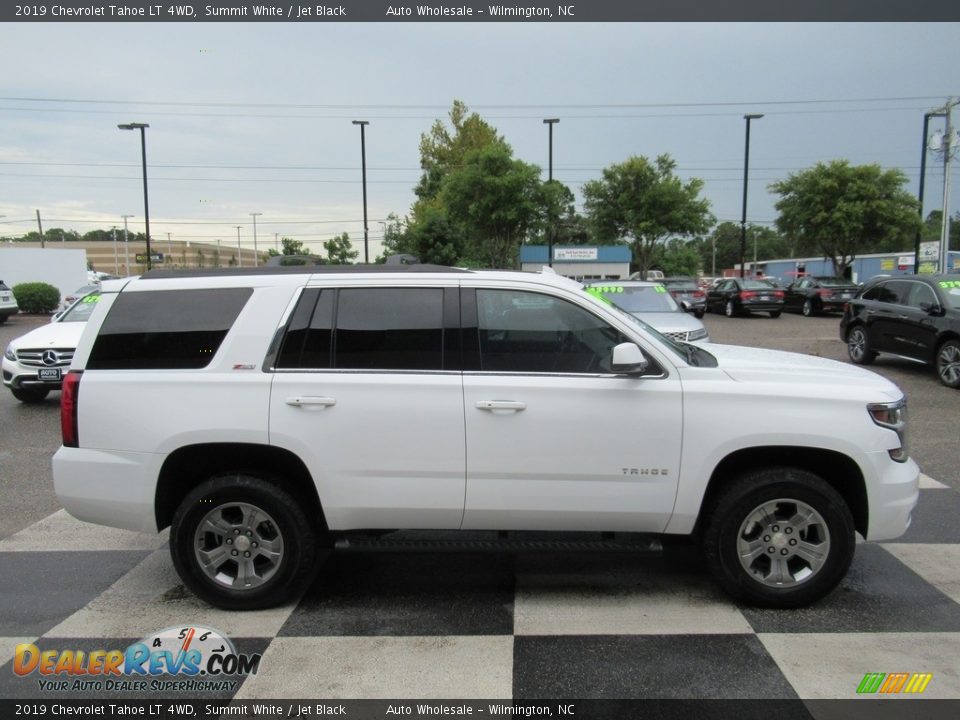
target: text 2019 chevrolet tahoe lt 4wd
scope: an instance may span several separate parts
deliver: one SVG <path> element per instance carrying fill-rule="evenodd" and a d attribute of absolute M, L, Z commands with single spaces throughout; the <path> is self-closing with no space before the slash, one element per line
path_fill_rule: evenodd
<path fill-rule="evenodd" d="M 276 268 L 186 273 L 154 270 L 139 278 L 106 283 L 65 379 L 62 403 L 63 446 L 53 458 L 56 492 L 65 509 L 81 520 L 140 531 L 169 527 L 173 563 L 188 588 L 217 606 L 238 609 L 271 606 L 292 597 L 308 583 L 326 547 L 359 534 L 394 530 L 581 531 L 695 536 L 716 579 L 733 597 L 760 606 L 795 607 L 815 601 L 836 586 L 852 561 L 857 531 L 868 540 L 894 539 L 905 531 L 918 496 L 918 467 L 906 456 L 904 396 L 896 386 L 867 370 L 815 357 L 733 346 L 676 344 L 569 280 L 553 275 L 414 267 Z"/>

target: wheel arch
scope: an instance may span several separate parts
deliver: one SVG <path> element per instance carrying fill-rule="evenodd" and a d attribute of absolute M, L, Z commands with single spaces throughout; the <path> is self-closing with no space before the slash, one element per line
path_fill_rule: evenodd
<path fill-rule="evenodd" d="M 156 520 L 158 531 L 168 527 L 178 506 L 191 490 L 214 475 L 235 471 L 259 475 L 265 480 L 281 487 L 296 498 L 310 517 L 316 518 L 319 528 L 326 530 L 326 525 L 321 504 L 313 478 L 300 458 L 290 451 L 273 446 L 239 443 L 206 443 L 185 446 L 171 453 L 164 462 L 158 477 L 155 498 Z"/>
<path fill-rule="evenodd" d="M 704 495 L 694 532 L 699 535 L 706 514 L 710 511 L 725 485 L 746 471 L 768 467 L 794 467 L 808 471 L 820 477 L 838 492 L 847 504 L 853 517 L 856 530 L 863 536 L 867 535 L 869 524 L 869 508 L 864 476 L 860 468 L 854 460 L 840 452 L 819 448 L 784 446 L 769 446 L 742 449 L 732 452 L 721 460 L 712 473 Z"/>

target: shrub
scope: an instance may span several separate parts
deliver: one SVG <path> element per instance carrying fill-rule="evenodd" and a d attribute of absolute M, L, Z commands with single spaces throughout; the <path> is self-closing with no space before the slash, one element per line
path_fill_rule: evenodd
<path fill-rule="evenodd" d="M 21 312 L 28 313 L 53 313 L 60 303 L 60 293 L 57 288 L 47 283 L 39 282 L 17 284 L 12 289 Z"/>

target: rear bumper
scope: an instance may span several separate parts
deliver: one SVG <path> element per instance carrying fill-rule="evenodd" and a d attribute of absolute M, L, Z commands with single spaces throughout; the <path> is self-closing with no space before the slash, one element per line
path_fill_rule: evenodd
<path fill-rule="evenodd" d="M 56 495 L 63 508 L 77 519 L 92 523 L 142 532 L 157 532 L 155 509 L 156 479 L 163 460 L 162 456 L 150 454 L 61 447 L 53 457 L 53 476 Z"/>
<path fill-rule="evenodd" d="M 783 311 L 783 302 L 767 302 L 759 301 L 761 302 L 742 303 L 742 310 L 750 312 L 760 312 Z"/>

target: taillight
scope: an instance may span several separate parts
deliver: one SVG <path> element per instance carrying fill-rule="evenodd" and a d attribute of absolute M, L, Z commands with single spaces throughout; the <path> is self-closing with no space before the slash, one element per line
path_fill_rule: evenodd
<path fill-rule="evenodd" d="M 822 298 L 829 298 L 833 296 L 833 291 L 821 289 L 817 291 L 817 295 Z"/>
<path fill-rule="evenodd" d="M 756 297 L 757 293 L 754 291 L 740 291 L 740 299 L 743 300 L 750 299 Z"/>
<path fill-rule="evenodd" d="M 79 384 L 82 373 L 81 371 L 70 371 L 63 380 L 61 394 L 61 423 L 62 443 L 64 447 L 78 447 L 78 402 Z"/>
<path fill-rule="evenodd" d="M 705 297 L 705 293 L 701 290 L 697 290 L 693 292 L 693 297 L 698 299 L 701 298 Z"/>
<path fill-rule="evenodd" d="M 775 291 L 773 294 L 775 298 L 780 299 L 784 298 L 784 292 L 782 291 Z"/>

